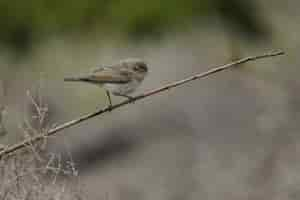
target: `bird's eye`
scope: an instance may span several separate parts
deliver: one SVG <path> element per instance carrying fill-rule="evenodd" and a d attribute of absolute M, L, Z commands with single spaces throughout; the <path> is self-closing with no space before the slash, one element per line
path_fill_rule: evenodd
<path fill-rule="evenodd" d="M 132 69 L 134 69 L 134 71 L 139 71 L 140 70 L 138 66 L 136 66 Z"/>

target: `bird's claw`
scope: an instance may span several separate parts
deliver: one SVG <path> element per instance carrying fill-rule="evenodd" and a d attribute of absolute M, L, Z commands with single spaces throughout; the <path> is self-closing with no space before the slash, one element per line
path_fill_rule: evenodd
<path fill-rule="evenodd" d="M 111 112 L 113 108 L 112 104 L 110 104 L 107 108 L 109 112 Z"/>

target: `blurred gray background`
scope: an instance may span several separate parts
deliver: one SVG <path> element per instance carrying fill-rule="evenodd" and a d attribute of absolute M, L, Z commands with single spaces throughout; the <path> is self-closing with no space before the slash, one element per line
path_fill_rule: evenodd
<path fill-rule="evenodd" d="M 106 105 L 105 92 L 97 87 L 85 84 L 63 83 L 63 77 L 83 73 L 102 64 L 109 64 L 128 57 L 141 57 L 149 64 L 150 72 L 136 94 L 231 61 L 245 56 L 256 55 L 274 49 L 284 49 L 286 56 L 258 61 L 246 64 L 242 67 L 217 74 L 204 80 L 198 80 L 164 93 L 151 97 L 98 117 L 66 130 L 51 141 L 48 151 L 62 154 L 66 160 L 71 158 L 76 164 L 83 189 L 89 199 L 129 200 L 234 199 L 300 199 L 299 127 L 300 110 L 298 55 L 300 50 L 298 1 L 260 0 L 253 1 L 191 0 L 142 1 L 138 0 L 116 1 L 27 0 L 22 2 L 15 0 L 2 0 L 0 4 L 0 104 L 4 107 L 1 123 L 7 134 L 0 138 L 1 144 L 12 144 L 24 136 L 22 125 L 27 122 L 37 126 L 32 118 L 35 112 L 29 97 L 34 96 L 39 104 L 48 108 L 46 121 L 41 126 L 51 127 Z M 113 103 L 121 102 L 123 98 L 113 97 Z"/>

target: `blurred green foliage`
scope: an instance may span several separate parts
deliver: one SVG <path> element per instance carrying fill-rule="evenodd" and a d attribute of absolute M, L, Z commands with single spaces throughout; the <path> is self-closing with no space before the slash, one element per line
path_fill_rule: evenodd
<path fill-rule="evenodd" d="M 154 0 L 150 1 L 146 0 L 45 0 L 28 0 L 24 1 L 18 0 L 0 0 L 0 43 L 9 45 L 17 49 L 23 50 L 28 48 L 33 41 L 53 33 L 77 32 L 98 31 L 109 33 L 116 32 L 127 35 L 131 38 L 143 38 L 149 36 L 159 36 L 163 33 L 177 27 L 183 28 L 190 23 L 198 20 L 203 16 L 209 16 L 218 14 L 225 20 L 232 22 L 248 32 L 258 33 L 262 33 L 262 28 L 257 28 L 260 21 L 252 17 L 257 11 L 252 4 L 254 3 L 236 0 L 229 0 L 227 1 L 219 0 Z"/>

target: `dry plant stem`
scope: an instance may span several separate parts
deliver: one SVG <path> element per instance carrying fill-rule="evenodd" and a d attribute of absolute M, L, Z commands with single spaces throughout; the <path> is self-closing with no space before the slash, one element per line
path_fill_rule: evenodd
<path fill-rule="evenodd" d="M 13 154 L 10 154 L 20 149 L 26 148 L 26 147 L 36 143 L 36 142 L 40 141 L 44 138 L 55 134 L 67 128 L 75 125 L 94 117 L 102 114 L 116 109 L 126 105 L 145 98 L 179 86 L 194 80 L 202 78 L 221 71 L 231 68 L 240 64 L 265 58 L 282 55 L 285 53 L 282 51 L 278 51 L 274 52 L 268 53 L 258 56 L 248 57 L 223 65 L 211 69 L 211 70 L 188 77 L 188 78 L 173 82 L 156 89 L 151 90 L 142 94 L 135 96 L 118 104 L 112 105 L 88 114 L 82 116 L 76 119 L 67 122 L 57 126 L 51 129 L 45 134 L 41 134 L 25 140 L 13 145 L 8 147 L 0 152 L 0 159 L 4 156 L 11 155 Z"/>

